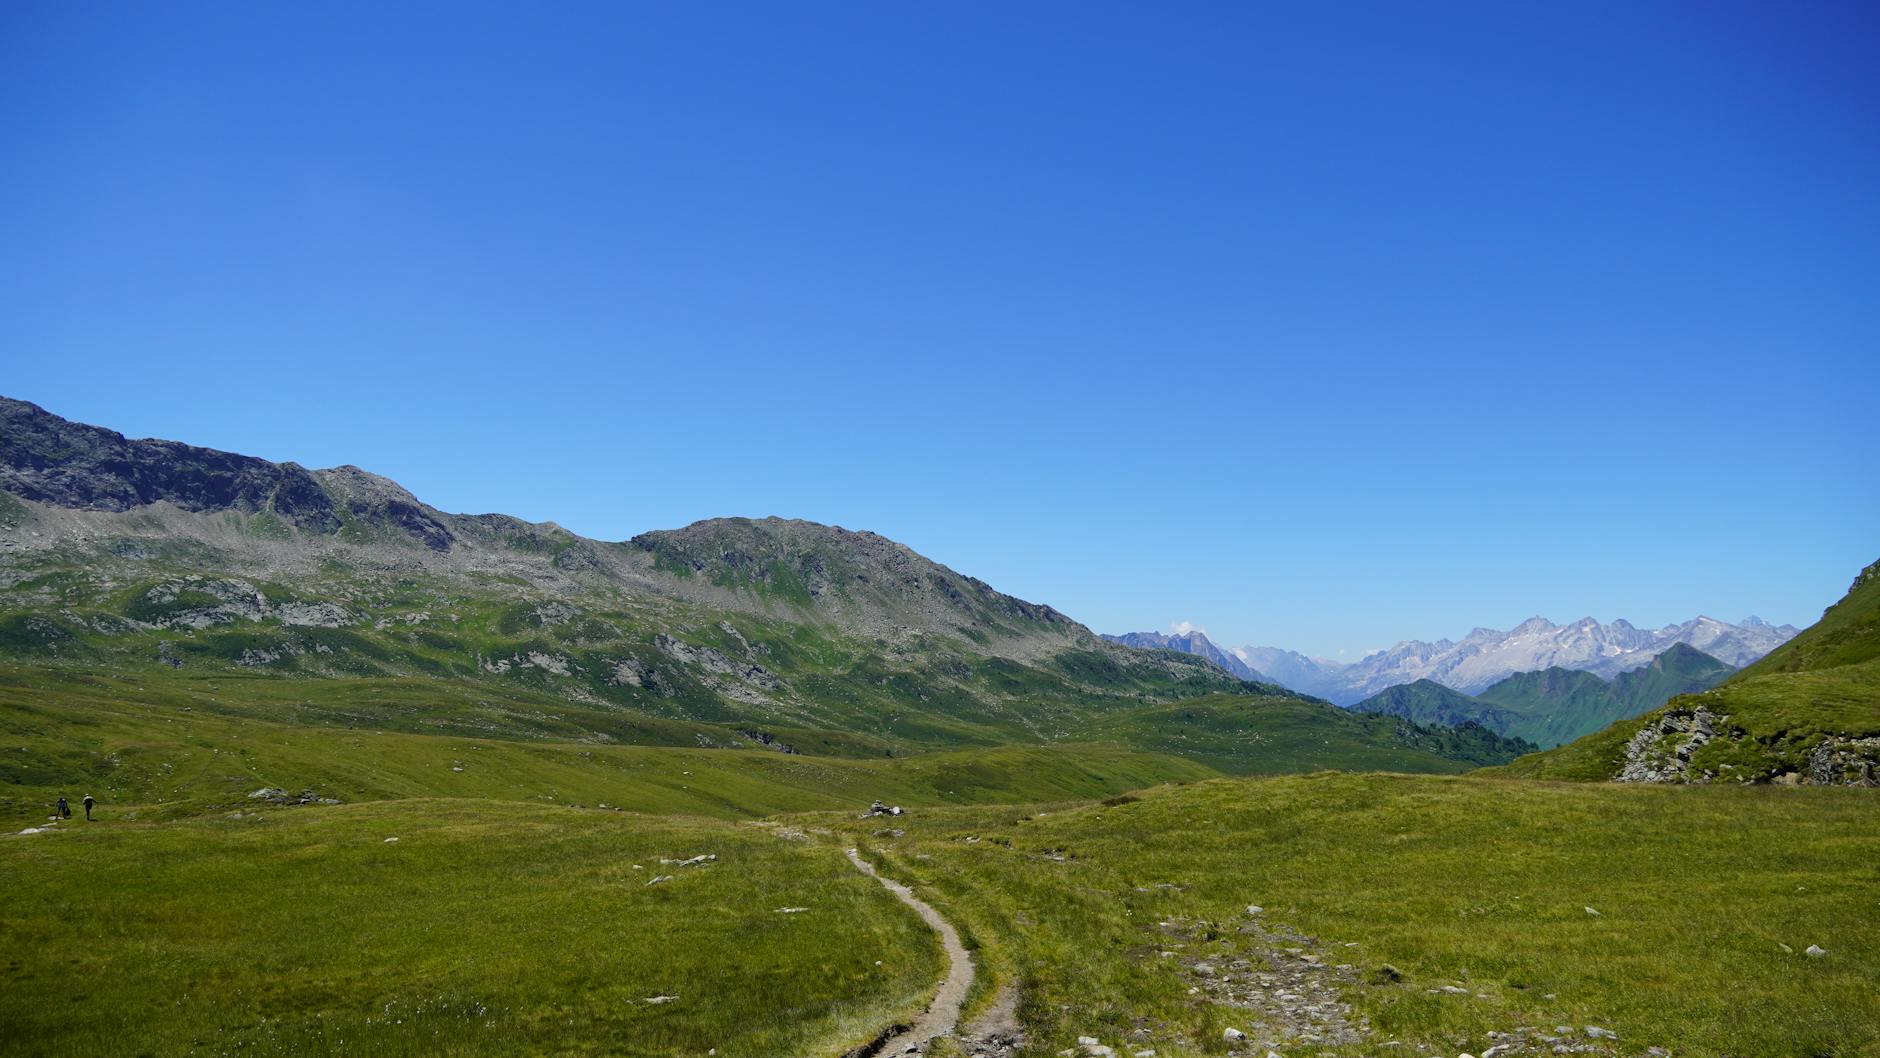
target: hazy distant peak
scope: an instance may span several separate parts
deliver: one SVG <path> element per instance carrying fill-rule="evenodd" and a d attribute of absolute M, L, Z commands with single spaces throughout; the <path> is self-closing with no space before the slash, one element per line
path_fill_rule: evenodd
<path fill-rule="evenodd" d="M 1537 615 L 1505 632 L 1478 627 L 1460 641 L 1406 641 L 1350 664 L 1327 664 L 1273 648 L 1248 649 L 1249 660 L 1284 686 L 1349 706 L 1387 688 L 1426 679 L 1467 694 L 1476 694 L 1513 675 L 1557 669 L 1563 672 L 1586 672 L 1607 680 L 1647 664 L 1671 647 L 1681 643 L 1737 669 L 1756 660 L 1798 633 L 1791 627 L 1773 628 L 1762 622 L 1732 625 L 1704 616 L 1648 632 L 1620 619 L 1606 625 L 1588 616 L 1563 627 Z"/>

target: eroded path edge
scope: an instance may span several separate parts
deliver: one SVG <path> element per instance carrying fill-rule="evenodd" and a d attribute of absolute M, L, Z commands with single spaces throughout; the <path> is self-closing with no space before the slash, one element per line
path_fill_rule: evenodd
<path fill-rule="evenodd" d="M 949 964 L 947 974 L 932 1002 L 912 1027 L 894 1034 L 864 1053 L 875 1055 L 899 1055 L 914 1047 L 923 1049 L 934 1038 L 953 1034 L 956 1030 L 963 1002 L 974 981 L 975 967 L 955 928 L 929 904 L 915 896 L 910 888 L 877 872 L 873 865 L 863 859 L 856 848 L 849 848 L 846 855 L 857 869 L 878 881 L 902 902 L 917 912 L 924 921 L 941 936 Z"/>

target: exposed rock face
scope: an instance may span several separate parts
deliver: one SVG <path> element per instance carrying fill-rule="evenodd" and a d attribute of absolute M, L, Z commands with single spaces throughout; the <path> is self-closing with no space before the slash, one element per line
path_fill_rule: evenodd
<path fill-rule="evenodd" d="M 345 526 L 347 518 L 394 528 L 435 551 L 448 551 L 455 537 L 439 516 L 394 483 L 351 466 L 311 472 L 301 466 L 163 440 L 133 440 L 101 427 L 71 422 L 24 401 L 0 397 L 0 488 L 24 499 L 80 510 L 124 511 L 164 502 L 189 512 L 233 510 L 249 514 L 271 512 L 306 532 L 332 535 Z"/>
<path fill-rule="evenodd" d="M 1808 760 L 1807 781 L 1814 785 L 1838 785 L 1864 787 L 1880 787 L 1880 737 L 1858 738 L 1828 737 L 1816 748 Z"/>
<path fill-rule="evenodd" d="M 330 532 L 339 526 L 331 498 L 307 470 L 299 466 L 161 440 L 131 440 L 111 430 L 68 421 L 24 401 L 0 397 L 0 488 L 26 499 L 83 509 L 121 511 L 166 500 L 187 511 L 234 509 L 248 511 L 274 510 L 308 527 Z"/>
<path fill-rule="evenodd" d="M 1716 715 L 1700 704 L 1692 709 L 1672 709 L 1648 723 L 1628 741 L 1616 781 L 1670 783 L 1709 782 L 1719 777 L 1714 773 L 1694 773 L 1690 761 L 1701 747 L 1718 738 L 1741 740 L 1745 733 L 1729 728 L 1729 715 Z M 1802 771 L 1779 769 L 1773 774 L 1738 774 L 1739 781 L 1771 781 L 1782 784 L 1880 787 L 1880 737 L 1856 738 L 1830 735 L 1813 748 Z"/>
<path fill-rule="evenodd" d="M 1621 782 L 1683 783 L 1691 781 L 1690 761 L 1697 749 L 1717 737 L 1720 725 L 1728 721 L 1728 716 L 1719 717 L 1701 705 L 1689 710 L 1671 710 L 1641 728 L 1627 744 L 1624 753 L 1624 762 L 1616 779 Z"/>
<path fill-rule="evenodd" d="M 969 629 L 976 635 L 1019 636 L 1043 634 L 1057 639 L 1089 637 L 1087 630 L 1053 608 L 1000 593 L 982 581 L 958 573 L 878 534 L 797 520 L 725 518 L 698 522 L 680 529 L 646 532 L 632 538 L 628 544 L 652 556 L 656 566 L 692 582 L 705 581 L 727 592 L 752 594 L 780 605 L 813 608 L 879 636 L 907 628 L 946 633 Z"/>
<path fill-rule="evenodd" d="M 285 626 L 338 628 L 357 623 L 360 619 L 340 605 L 329 602 L 272 602 L 253 584 L 240 578 L 216 578 L 193 575 L 162 582 L 142 592 L 132 609 L 138 620 L 155 627 L 202 629 L 242 621 L 259 622 L 273 618 Z"/>

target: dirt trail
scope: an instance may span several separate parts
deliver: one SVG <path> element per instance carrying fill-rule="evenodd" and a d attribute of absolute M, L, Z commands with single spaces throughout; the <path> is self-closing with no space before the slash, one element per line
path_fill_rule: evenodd
<path fill-rule="evenodd" d="M 912 1027 L 896 1033 L 864 1052 L 870 1055 L 898 1055 L 921 1050 L 934 1038 L 954 1034 L 963 1002 L 974 980 L 975 968 L 954 927 L 930 905 L 916 897 L 908 887 L 880 874 L 852 848 L 847 850 L 847 857 L 857 869 L 877 880 L 900 900 L 918 913 L 942 938 L 950 967 L 932 1003 Z"/>

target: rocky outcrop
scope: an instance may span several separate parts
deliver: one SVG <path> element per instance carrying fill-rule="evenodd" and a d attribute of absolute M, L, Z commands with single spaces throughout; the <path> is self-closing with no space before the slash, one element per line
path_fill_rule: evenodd
<path fill-rule="evenodd" d="M 1822 741 L 1810 755 L 1805 778 L 1809 784 L 1866 787 L 1880 786 L 1880 737 L 1848 738 L 1830 736 Z"/>
<path fill-rule="evenodd" d="M 1728 716 L 1718 716 L 1700 705 L 1693 708 L 1669 710 L 1646 723 L 1626 744 L 1623 761 L 1616 782 L 1680 783 L 1691 781 L 1691 758 L 1698 749 L 1718 736 L 1720 726 L 1729 720 Z"/>
<path fill-rule="evenodd" d="M 186 511 L 237 510 L 248 512 L 271 510 L 315 531 L 330 532 L 340 525 L 331 497 L 305 467 L 161 440 L 131 440 L 114 431 L 66 420 L 27 402 L 0 397 L 0 487 L 24 499 L 68 508 L 119 511 L 166 501 Z"/>
<path fill-rule="evenodd" d="M 448 551 L 455 538 L 443 517 L 391 481 L 350 466 L 315 472 L 298 465 L 156 439 L 131 440 L 112 430 L 66 420 L 25 401 L 0 397 L 0 488 L 21 498 L 62 508 L 120 512 L 164 502 L 188 512 L 234 511 L 246 514 L 271 513 L 307 533 L 335 535 L 350 522 L 390 528 L 435 551 Z"/>
<path fill-rule="evenodd" d="M 1730 776 L 1741 782 L 1772 782 L 1789 785 L 1880 787 L 1880 737 L 1825 736 L 1807 752 L 1805 763 L 1799 768 L 1776 760 L 1759 772 L 1739 771 L 1726 764 L 1716 771 L 1693 769 L 1692 759 L 1703 746 L 1718 739 L 1743 740 L 1748 735 L 1729 726 L 1730 716 L 1714 714 L 1702 704 L 1686 709 L 1672 709 L 1650 720 L 1626 744 L 1616 782 L 1703 783 Z"/>

